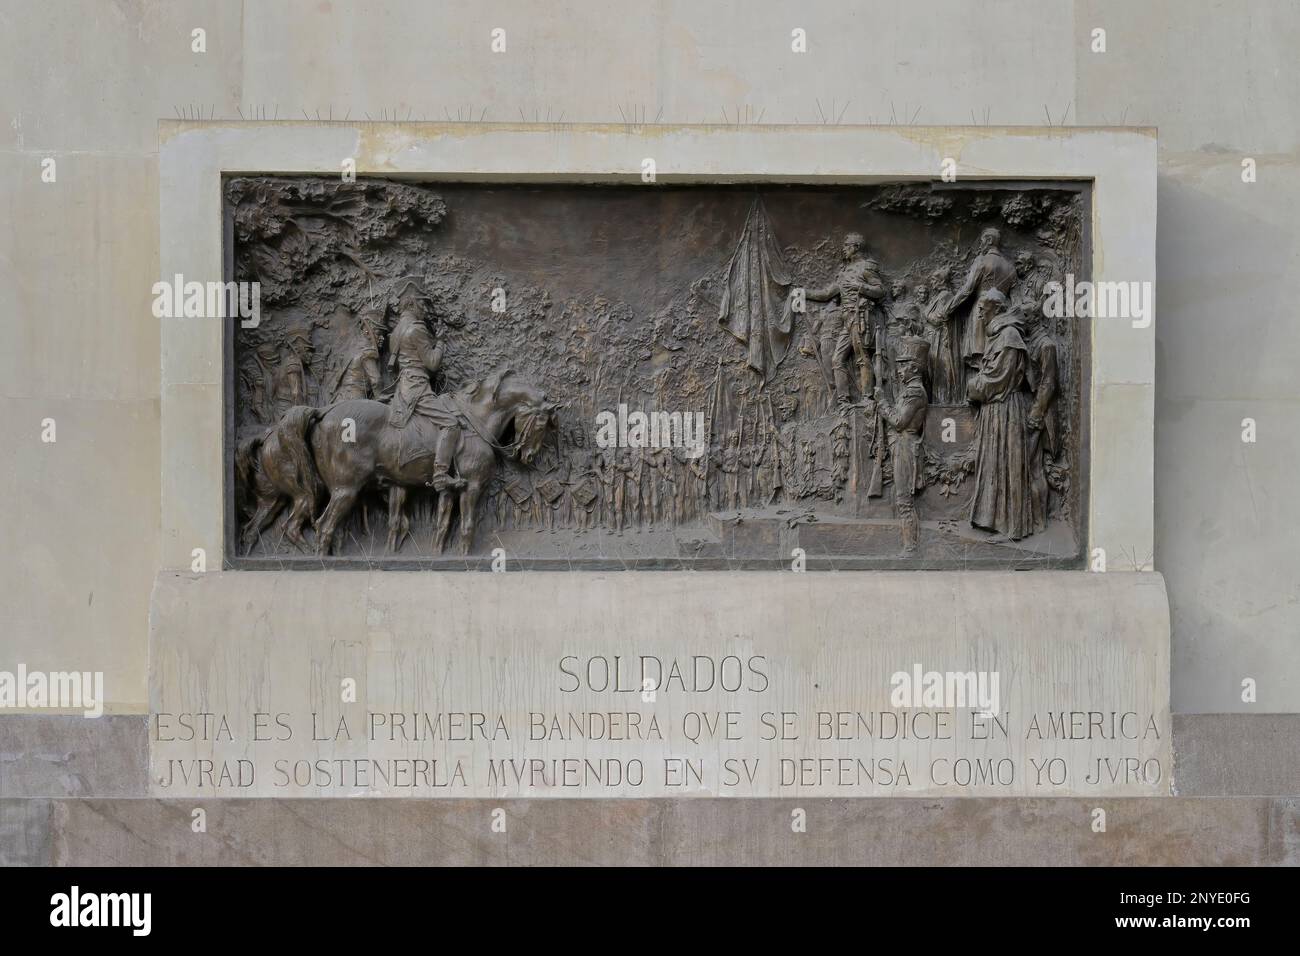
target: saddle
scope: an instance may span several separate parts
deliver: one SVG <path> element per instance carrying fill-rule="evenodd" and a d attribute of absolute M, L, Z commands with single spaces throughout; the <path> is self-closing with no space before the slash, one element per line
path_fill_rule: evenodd
<path fill-rule="evenodd" d="M 415 461 L 434 457 L 440 429 L 431 420 L 419 415 L 412 415 L 401 429 L 399 464 L 404 467 Z"/>

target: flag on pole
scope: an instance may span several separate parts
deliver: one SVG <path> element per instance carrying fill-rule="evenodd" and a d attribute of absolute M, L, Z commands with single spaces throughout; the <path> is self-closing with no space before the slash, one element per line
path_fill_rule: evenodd
<path fill-rule="evenodd" d="M 756 199 L 750 209 L 742 235 L 728 265 L 718 321 L 747 349 L 747 364 L 765 382 L 769 380 L 787 353 L 791 343 L 794 317 L 788 293 L 792 278 L 784 262 L 761 200 Z"/>

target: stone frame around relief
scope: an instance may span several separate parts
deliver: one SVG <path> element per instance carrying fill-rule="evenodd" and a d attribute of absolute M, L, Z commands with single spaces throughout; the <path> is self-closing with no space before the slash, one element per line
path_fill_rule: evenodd
<path fill-rule="evenodd" d="M 537 127 L 484 124 L 161 123 L 161 275 L 222 279 L 229 239 L 222 216 L 222 177 L 234 174 L 338 174 L 337 162 L 353 157 L 359 177 L 472 182 L 638 182 L 642 155 L 656 155 L 661 183 L 749 183 L 851 184 L 934 180 L 945 156 L 956 158 L 960 183 L 1090 183 L 1091 215 L 1085 222 L 1085 249 L 1092 264 L 1092 279 L 1154 280 L 1154 135 L 1150 130 L 849 127 Z M 163 567 L 190 568 L 195 548 L 231 567 L 250 566 L 227 558 L 225 541 L 230 532 L 230 467 L 221 441 L 229 424 L 227 333 L 221 322 L 163 319 Z M 1113 569 L 1150 569 L 1154 336 L 1151 328 L 1136 329 L 1094 320 L 1090 351 L 1084 351 L 1088 477 L 1082 524 L 1088 553 L 1104 548 Z M 261 569 L 323 566 L 306 557 L 254 564 Z M 855 565 L 840 560 L 826 565 L 849 570 Z M 462 558 L 444 566 L 466 567 Z M 419 558 L 408 566 L 430 567 Z"/>

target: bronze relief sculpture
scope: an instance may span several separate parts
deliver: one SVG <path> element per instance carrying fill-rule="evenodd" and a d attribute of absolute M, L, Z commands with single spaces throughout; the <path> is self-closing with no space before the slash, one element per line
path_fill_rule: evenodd
<path fill-rule="evenodd" d="M 1087 277 L 1087 185 L 1075 183 L 836 186 L 704 186 L 486 185 L 239 176 L 225 181 L 228 278 L 261 284 L 261 323 L 230 328 L 227 341 L 228 565 L 239 567 L 479 568 L 504 559 L 506 567 L 565 568 L 931 568 L 1079 567 L 1086 535 L 1088 325 L 1044 313 L 1045 287 L 1069 274 Z"/>

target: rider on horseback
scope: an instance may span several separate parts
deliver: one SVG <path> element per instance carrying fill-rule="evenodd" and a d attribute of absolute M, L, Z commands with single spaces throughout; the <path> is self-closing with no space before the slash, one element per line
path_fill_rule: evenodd
<path fill-rule="evenodd" d="M 399 318 L 389 337 L 389 367 L 397 369 L 398 377 L 389 423 L 398 428 L 406 427 L 415 413 L 439 428 L 430 485 L 440 492 L 462 489 L 467 482 L 450 474 L 450 467 L 461 436 L 462 416 L 451 401 L 434 393 L 430 379 L 441 367 L 444 352 L 427 321 L 424 303 L 430 299 L 413 280 L 403 287 L 398 300 Z"/>

